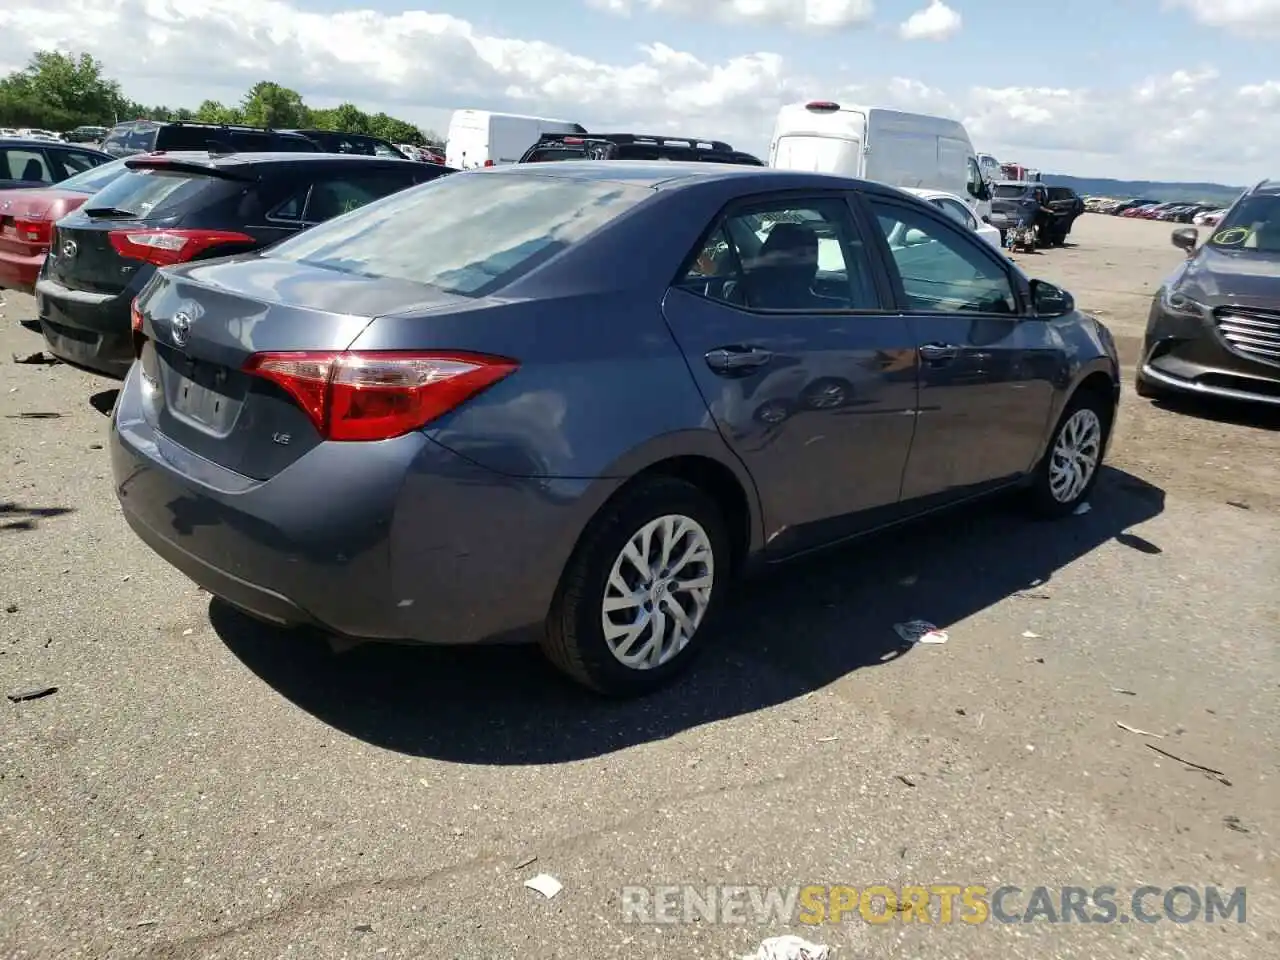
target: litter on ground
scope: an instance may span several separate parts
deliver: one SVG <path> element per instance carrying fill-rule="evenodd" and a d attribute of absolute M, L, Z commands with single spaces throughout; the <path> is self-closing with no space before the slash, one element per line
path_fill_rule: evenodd
<path fill-rule="evenodd" d="M 548 874 L 541 873 L 525 881 L 523 885 L 541 894 L 545 899 L 552 899 L 562 891 L 563 886 L 556 878 Z"/>
<path fill-rule="evenodd" d="M 906 622 L 895 624 L 894 629 L 904 642 L 914 644 L 943 644 L 947 642 L 948 636 L 947 632 L 926 621 L 920 620 L 912 620 Z"/>
<path fill-rule="evenodd" d="M 766 939 L 762 942 L 755 953 L 743 956 L 740 960 L 828 960 L 833 952 L 830 947 L 811 943 L 793 935 L 785 935 Z"/>

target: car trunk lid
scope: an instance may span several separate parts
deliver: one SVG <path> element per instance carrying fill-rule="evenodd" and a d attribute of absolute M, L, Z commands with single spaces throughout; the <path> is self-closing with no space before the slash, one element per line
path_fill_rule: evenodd
<path fill-rule="evenodd" d="M 250 357 L 264 352 L 344 351 L 376 316 L 430 300 L 443 309 L 456 299 L 409 282 L 374 278 L 295 263 L 283 264 L 264 256 L 251 255 L 160 271 L 138 300 L 145 338 L 140 353 L 146 416 L 155 430 L 204 458 L 243 475 L 260 480 L 269 479 L 323 440 L 303 408 L 279 386 L 243 370 Z"/>

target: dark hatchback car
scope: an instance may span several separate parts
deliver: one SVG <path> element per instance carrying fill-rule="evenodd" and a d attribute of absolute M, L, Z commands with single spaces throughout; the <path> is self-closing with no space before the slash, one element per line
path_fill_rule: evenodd
<path fill-rule="evenodd" d="M 16 138 L 0 138 L 0 190 L 50 186 L 110 161 L 112 157 L 98 150 L 48 141 Z"/>
<path fill-rule="evenodd" d="M 550 162 L 576 160 L 627 160 L 729 163 L 756 166 L 765 166 L 756 156 L 736 150 L 726 142 L 630 134 L 546 134 L 520 158 L 519 163 Z"/>
<path fill-rule="evenodd" d="M 1091 494 L 1119 401 L 1117 359 L 1111 335 L 1057 287 L 1027 277 L 990 245 L 930 205 L 883 185 L 821 174 L 730 165 L 590 162 L 499 167 L 460 173 L 382 200 L 255 254 L 160 270 L 135 304 L 142 355 L 126 379 L 110 424 L 116 490 L 128 524 L 159 554 L 221 599 L 277 624 L 309 624 L 347 637 L 457 644 L 538 638 L 553 662 L 584 685 L 611 694 L 637 694 L 665 682 L 697 652 L 735 574 L 987 494 L 1019 488 L 1042 516 L 1066 516 Z"/>
<path fill-rule="evenodd" d="M 322 154 L 243 154 L 172 153 L 125 159 L 126 172 L 55 226 L 49 253 L 36 284 L 37 312 L 50 352 L 65 361 L 121 377 L 135 358 L 130 324 L 130 303 L 159 266 L 256 250 L 366 203 L 449 172 L 446 168 L 402 160 Z"/>
<path fill-rule="evenodd" d="M 1211 231 L 1206 243 L 1197 247 L 1200 235 L 1194 226 L 1174 230 L 1172 243 L 1187 252 L 1187 258 L 1156 292 L 1150 309 L 1136 380 L 1138 394 L 1152 399 L 1168 393 L 1196 394 L 1280 406 L 1280 181 L 1264 181 L 1242 195 Z"/>
<path fill-rule="evenodd" d="M 156 152 L 186 151 L 241 152 L 321 152 L 320 146 L 310 139 L 297 133 L 238 125 L 212 124 L 184 121 L 163 122 L 139 120 L 119 124 L 113 127 L 102 144 L 102 149 L 113 157 L 124 157 Z"/>

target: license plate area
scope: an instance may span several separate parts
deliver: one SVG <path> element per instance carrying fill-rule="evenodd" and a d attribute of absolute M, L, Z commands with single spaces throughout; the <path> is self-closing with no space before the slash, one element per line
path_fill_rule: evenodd
<path fill-rule="evenodd" d="M 166 358 L 168 368 L 165 372 L 167 404 L 172 417 L 207 434 L 226 437 L 234 427 L 243 405 L 243 398 L 236 389 L 236 379 L 230 376 L 225 367 L 182 357 Z"/>

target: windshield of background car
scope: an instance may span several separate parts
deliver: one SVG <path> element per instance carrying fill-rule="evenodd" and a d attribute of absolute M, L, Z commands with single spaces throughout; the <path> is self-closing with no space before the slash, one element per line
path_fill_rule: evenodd
<path fill-rule="evenodd" d="M 384 277 L 423 283 L 461 296 L 480 297 L 504 287 L 653 195 L 648 188 L 616 183 L 504 174 L 476 174 L 450 175 L 375 202 L 283 241 L 271 250 L 270 257 L 371 277 Z"/>
<path fill-rule="evenodd" d="M 213 177 L 189 173 L 146 168 L 133 170 L 126 167 L 125 172 L 101 189 L 84 208 L 87 213 L 93 210 L 114 210 L 141 219 L 170 213 L 203 191 L 226 182 Z"/>
<path fill-rule="evenodd" d="M 96 166 L 68 178 L 56 185 L 59 189 L 70 190 L 87 194 L 94 194 L 125 173 L 127 169 L 124 164 L 124 160 L 120 159 Z"/>
<path fill-rule="evenodd" d="M 992 190 L 992 196 L 996 199 L 1022 199 L 1028 195 L 1029 188 L 1021 186 L 1009 185 L 995 185 Z"/>
<path fill-rule="evenodd" d="M 1208 242 L 1212 246 L 1219 249 L 1280 253 L 1280 195 L 1258 194 L 1243 200 L 1216 226 Z"/>

